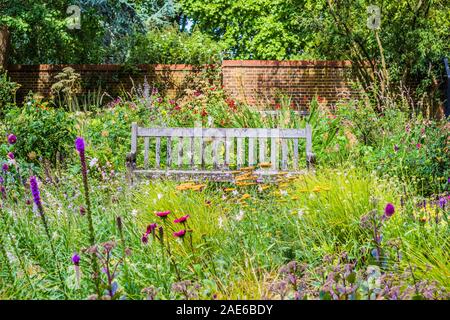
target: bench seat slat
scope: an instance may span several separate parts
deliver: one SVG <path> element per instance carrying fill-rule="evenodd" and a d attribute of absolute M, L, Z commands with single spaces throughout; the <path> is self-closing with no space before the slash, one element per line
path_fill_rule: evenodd
<path fill-rule="evenodd" d="M 268 137 L 293 138 L 306 138 L 306 129 L 270 129 L 252 128 L 244 129 L 222 128 L 147 128 L 143 128 L 139 127 L 137 130 L 137 136 L 144 137 L 186 137 L 197 137 L 200 133 L 203 137 L 210 138 L 221 138 L 230 137 L 237 138 L 241 137 L 252 138 Z"/>

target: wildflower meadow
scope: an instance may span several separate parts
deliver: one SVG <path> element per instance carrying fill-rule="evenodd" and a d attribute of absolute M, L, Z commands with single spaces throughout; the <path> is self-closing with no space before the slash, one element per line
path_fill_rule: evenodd
<path fill-rule="evenodd" d="M 28 47 L 14 30 L 28 30 L 17 21 L 0 18 L 0 32 L 4 23 L 11 34 L 10 64 L 64 63 L 121 63 L 132 79 L 131 65 L 138 65 L 144 57 L 148 63 L 197 64 L 197 71 L 178 94 L 167 91 L 169 80 L 144 77 L 111 93 L 99 85 L 98 92 L 82 93 L 81 88 L 90 85 L 75 68 L 61 70 L 51 93 L 27 92 L 18 97 L 20 81 L 8 77 L 14 72 L 0 71 L 0 300 L 448 300 L 450 296 L 450 246 L 449 229 L 450 199 L 450 126 L 448 116 L 433 111 L 446 100 L 430 87 L 435 57 L 449 52 L 441 43 L 440 34 L 425 22 L 429 13 L 437 24 L 448 5 L 438 1 L 422 13 L 421 3 L 417 8 L 417 24 L 408 36 L 420 36 L 420 45 L 402 44 L 410 56 L 402 56 L 391 42 L 400 31 L 383 19 L 381 31 L 358 25 L 363 31 L 347 30 L 373 38 L 353 46 L 332 31 L 335 25 L 352 25 L 332 2 L 303 2 L 305 19 L 322 5 L 323 20 L 303 20 L 302 25 L 284 21 L 256 0 L 249 4 L 271 17 L 265 23 L 256 19 L 260 12 L 256 9 L 242 26 L 249 34 L 234 28 L 240 18 L 224 8 L 213 10 L 203 1 L 173 1 L 176 5 L 150 14 L 143 4 L 129 5 L 136 13 L 130 23 L 144 15 L 157 25 L 153 34 L 145 23 L 133 26 L 133 34 L 117 21 L 106 20 L 104 34 L 88 15 L 107 20 L 103 13 L 117 8 L 82 10 L 81 30 L 66 30 L 66 26 L 55 26 L 54 34 L 61 33 L 69 44 L 45 52 L 37 49 L 38 62 L 23 49 L 43 47 L 39 37 Z M 284 165 L 302 166 L 301 175 L 280 169 L 268 179 L 261 179 L 258 172 L 270 171 L 272 159 L 255 152 L 255 163 L 230 166 L 228 180 L 137 176 L 130 179 L 129 161 L 134 122 L 141 128 L 275 129 L 312 130 L 312 141 L 298 139 L 276 151 L 269 141 L 261 150 L 281 153 Z M 250 102 L 224 87 L 221 59 L 289 60 L 350 59 L 355 65 L 364 60 L 377 64 L 369 86 L 359 86 L 356 95 L 339 96 L 331 103 L 320 88 L 311 94 L 297 96 L 277 92 L 274 98 Z M 155 165 L 163 172 L 171 167 L 160 159 L 170 157 L 170 140 L 142 140 L 145 145 L 161 151 L 161 155 L 137 149 L 135 163 Z M 402 79 L 417 71 L 425 81 L 415 87 L 416 96 L 403 87 Z M 303 152 L 296 158 L 283 156 L 292 145 Z M 217 147 L 213 158 L 229 155 L 225 146 Z M 32 27 L 48 22 L 30 21 L 24 13 L 22 23 Z M 360 56 L 360 46 L 377 53 L 372 57 Z M 47 41 L 57 47 L 59 36 L 49 35 Z M 433 41 L 437 47 L 415 53 Z M 248 14 L 236 1 L 232 9 Z M 296 36 L 307 32 L 311 35 L 300 41 Z M 257 81 L 261 82 L 276 76 L 275 72 Z M 349 4 L 350 12 L 360 12 L 359 8 Z M 304 151 L 310 144 L 314 157 Z M 110 41 L 98 48 L 94 42 Z M 280 5 L 277 10 L 295 12 Z M 391 14 L 391 5 L 381 11 Z M 360 16 L 368 15 L 365 5 Z M 367 69 L 357 66 L 363 76 Z M 213 170 L 213 162 L 203 171 Z M 71 52 L 81 45 L 82 52 Z M 376 43 L 385 45 L 383 53 Z M 252 30 L 267 23 L 267 28 Z"/>

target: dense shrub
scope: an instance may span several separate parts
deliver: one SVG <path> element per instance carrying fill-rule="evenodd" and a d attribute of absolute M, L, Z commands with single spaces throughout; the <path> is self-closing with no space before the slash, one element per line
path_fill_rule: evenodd
<path fill-rule="evenodd" d="M 192 31 L 192 33 L 182 32 L 175 28 L 171 28 L 160 30 L 157 29 L 149 31 L 146 35 L 136 35 L 135 45 L 133 45 L 127 62 L 133 64 L 148 63 L 179 64 L 186 64 L 199 65 L 207 63 L 213 63 L 220 60 L 223 46 L 210 38 L 210 37 L 196 30 Z"/>
<path fill-rule="evenodd" d="M 4 111 L 2 110 L 9 104 L 14 102 L 15 94 L 15 93 L 20 86 L 17 83 L 10 81 L 9 77 L 7 76 L 7 72 L 3 71 L 0 67 L 0 115 L 1 117 Z"/>
<path fill-rule="evenodd" d="M 59 160 L 62 160 L 72 153 L 72 148 L 75 135 L 74 130 L 75 116 L 61 109 L 52 108 L 47 102 L 42 103 L 35 100 L 31 99 L 21 107 L 13 106 L 7 110 L 5 116 L 6 129 L 14 134 L 18 137 L 16 149 L 17 154 L 22 158 L 30 162 L 38 162 L 40 158 L 45 159 L 54 164 Z"/>

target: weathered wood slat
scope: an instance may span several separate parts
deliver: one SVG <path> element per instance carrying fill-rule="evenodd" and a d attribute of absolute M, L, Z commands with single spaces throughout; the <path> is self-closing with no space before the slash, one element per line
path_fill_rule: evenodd
<path fill-rule="evenodd" d="M 282 154 L 281 165 L 281 169 L 283 170 L 287 170 L 288 153 L 288 149 L 287 140 L 285 139 L 281 139 L 281 148 Z"/>
<path fill-rule="evenodd" d="M 147 136 L 152 137 L 191 137 L 202 136 L 208 138 L 219 138 L 232 137 L 236 138 L 240 137 L 253 138 L 265 137 L 270 138 L 270 137 L 291 138 L 305 138 L 306 134 L 305 129 L 276 129 L 254 128 L 237 129 L 231 128 L 138 128 L 137 135 L 143 137 Z"/>
<path fill-rule="evenodd" d="M 255 139 L 253 138 L 249 138 L 248 145 L 248 164 L 249 166 L 253 166 L 255 163 L 254 150 L 255 152 L 255 144 L 254 146 Z"/>
<path fill-rule="evenodd" d="M 217 169 L 218 167 L 218 150 L 220 142 L 220 140 L 218 139 L 214 139 L 213 142 L 213 165 L 214 169 Z"/>
<path fill-rule="evenodd" d="M 137 151 L 137 145 L 138 131 L 138 127 L 137 123 L 132 123 L 131 138 L 131 153 L 136 153 Z"/>
<path fill-rule="evenodd" d="M 244 153 L 243 138 L 239 137 L 237 139 L 237 154 L 236 152 L 237 158 L 237 168 L 239 168 L 243 166 L 244 162 Z"/>
<path fill-rule="evenodd" d="M 278 151 L 277 142 L 277 138 L 273 137 L 271 139 L 271 161 L 273 171 L 278 169 Z"/>
<path fill-rule="evenodd" d="M 299 140 L 297 139 L 293 139 L 293 166 L 294 170 L 297 170 L 298 168 L 299 152 L 298 147 L 299 149 Z"/>
<path fill-rule="evenodd" d="M 179 169 L 182 165 L 183 157 L 183 147 L 184 141 L 183 137 L 179 137 L 178 143 L 177 162 L 177 166 Z"/>
<path fill-rule="evenodd" d="M 233 138 L 229 137 L 226 137 L 225 144 L 225 162 L 224 166 L 225 168 L 229 168 L 231 159 L 231 155 L 232 149 L 234 142 Z"/>
<path fill-rule="evenodd" d="M 261 163 L 266 162 L 266 156 L 265 158 L 266 150 L 266 139 L 264 138 L 259 138 L 259 162 Z"/>
<path fill-rule="evenodd" d="M 195 148 L 194 137 L 191 137 L 189 140 L 189 162 L 192 168 L 194 165 L 194 152 Z"/>

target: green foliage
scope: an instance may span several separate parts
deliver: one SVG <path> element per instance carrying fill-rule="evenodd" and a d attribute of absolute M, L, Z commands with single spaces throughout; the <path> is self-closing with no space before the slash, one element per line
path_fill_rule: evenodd
<path fill-rule="evenodd" d="M 49 161 L 53 164 L 73 154 L 72 149 L 75 137 L 73 130 L 75 117 L 61 109 L 50 108 L 47 103 L 42 103 L 31 99 L 21 107 L 12 107 L 7 110 L 5 114 L 5 121 L 8 132 L 14 133 L 18 138 L 16 146 L 16 152 L 19 157 L 27 161 L 37 163 L 41 157 Z"/>
<path fill-rule="evenodd" d="M 3 113 L 3 111 L 5 107 L 14 102 L 15 102 L 15 94 L 19 87 L 21 86 L 16 83 L 11 81 L 10 80 L 6 72 L 0 69 L 0 117 Z"/>
<path fill-rule="evenodd" d="M 153 63 L 174 64 L 187 64 L 198 65 L 215 63 L 220 61 L 223 46 L 214 41 L 208 36 L 203 34 L 196 29 L 190 33 L 180 31 L 174 27 L 159 30 L 155 29 L 149 31 L 145 34 L 140 34 L 136 35 L 135 44 L 131 49 L 127 62 L 133 64 Z"/>

